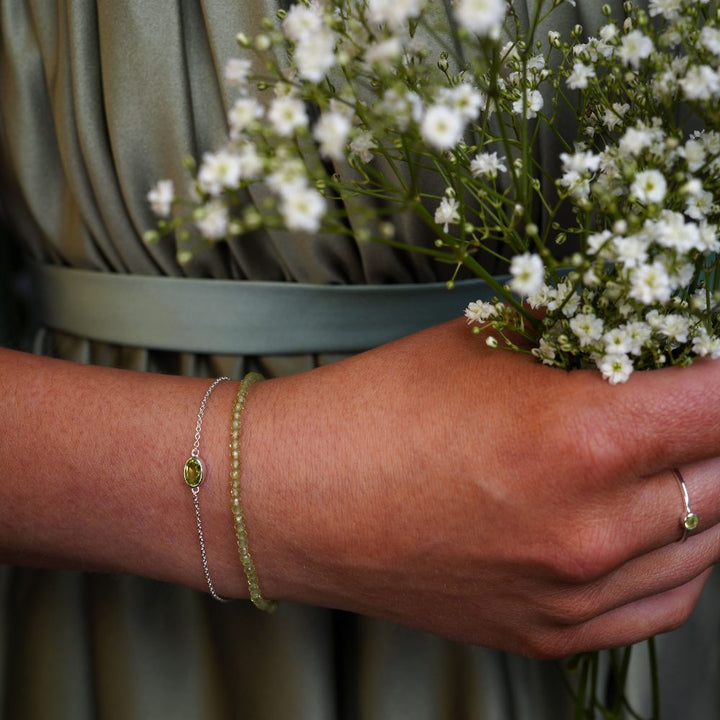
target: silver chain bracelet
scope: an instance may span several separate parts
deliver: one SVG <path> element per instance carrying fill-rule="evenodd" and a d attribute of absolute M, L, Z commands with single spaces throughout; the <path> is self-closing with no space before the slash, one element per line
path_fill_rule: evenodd
<path fill-rule="evenodd" d="M 215 590 L 210 574 L 202 526 L 198 496 L 201 484 L 205 477 L 205 466 L 199 455 L 199 449 L 204 413 L 211 394 L 215 387 L 222 382 L 231 378 L 224 376 L 214 380 L 206 391 L 200 405 L 197 418 L 194 443 L 191 453 L 184 466 L 184 479 L 192 494 L 203 569 L 210 593 L 214 599 L 223 602 L 228 602 L 227 598 L 221 597 Z"/>

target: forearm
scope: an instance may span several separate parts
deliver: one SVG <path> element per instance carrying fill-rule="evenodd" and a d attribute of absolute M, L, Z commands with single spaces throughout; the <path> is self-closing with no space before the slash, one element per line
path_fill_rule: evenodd
<path fill-rule="evenodd" d="M 199 405 L 209 380 L 172 377 L 85 366 L 8 351 L 0 351 L 0 386 L 4 403 L 0 431 L 0 449 L 7 475 L 0 488 L 0 548 L 5 562 L 131 572 L 200 587 L 204 585 L 191 495 L 183 479 L 183 466 L 192 448 Z M 227 448 L 235 383 L 222 383 L 214 390 L 205 415 L 200 451 L 209 464 L 209 478 L 201 488 L 200 501 L 212 570 L 222 591 L 240 594 L 243 590 L 234 549 L 228 490 L 229 458 Z"/>

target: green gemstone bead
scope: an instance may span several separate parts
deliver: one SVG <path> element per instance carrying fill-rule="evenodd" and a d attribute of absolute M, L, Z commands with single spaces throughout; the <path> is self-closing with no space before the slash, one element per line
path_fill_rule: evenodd
<path fill-rule="evenodd" d="M 699 523 L 699 518 L 697 514 L 690 512 L 684 519 L 683 523 L 685 528 L 689 531 L 693 531 L 698 527 Z"/>
<path fill-rule="evenodd" d="M 184 478 L 186 483 L 189 487 L 194 488 L 200 485 L 203 479 L 203 467 L 199 458 L 191 457 L 186 462 L 184 468 Z"/>

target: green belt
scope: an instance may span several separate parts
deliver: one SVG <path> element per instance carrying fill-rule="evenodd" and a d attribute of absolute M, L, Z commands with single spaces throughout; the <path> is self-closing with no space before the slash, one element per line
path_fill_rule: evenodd
<path fill-rule="evenodd" d="M 458 281 L 452 291 L 443 283 L 383 285 L 323 285 L 253 281 L 177 278 L 106 273 L 43 265 L 33 270 L 38 320 L 43 326 L 93 340 L 152 349 L 208 353 L 254 355 L 283 355 L 313 353 L 345 353 L 368 349 L 461 315 L 468 302 L 480 299 L 490 300 L 494 292 L 481 280 Z"/>

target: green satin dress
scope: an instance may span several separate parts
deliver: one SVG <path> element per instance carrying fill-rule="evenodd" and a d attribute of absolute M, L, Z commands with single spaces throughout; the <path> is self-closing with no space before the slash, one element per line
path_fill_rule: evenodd
<path fill-rule="evenodd" d="M 108 273 L 339 285 L 427 283 L 443 279 L 443 268 L 424 257 L 346 240 L 267 234 L 208 249 L 181 268 L 172 239 L 146 246 L 139 238 L 154 223 L 144 196 L 158 178 L 170 177 L 180 186 L 186 177 L 181 160 L 216 146 L 224 134 L 227 102 L 222 79 L 224 63 L 235 52 L 234 33 L 257 31 L 261 17 L 275 11 L 273 0 L 57 0 L 0 0 L 0 185 L 4 243 L 20 243 L 27 261 L 3 268 L 24 283 L 24 270 L 31 261 Z M 8 720 L 246 719 L 251 720 L 558 720 L 572 715 L 556 666 L 450 642 L 379 621 L 323 609 L 285 604 L 271 617 L 242 602 L 220 605 L 202 593 L 138 578 L 3 567 L 0 579 L 0 715 Z M 336 352 L 248 356 L 161 350 L 96 341 L 42 327 L 32 336 L 34 351 L 83 362 L 209 377 L 258 369 L 270 377 L 296 372 L 334 359 Z M 664 718 L 720 716 L 717 599 L 720 589 L 712 582 L 688 626 L 660 640 Z M 579 0 L 577 9 L 565 5 L 552 21 L 559 26 L 600 23 L 600 2 Z M 640 652 L 632 675 L 632 690 L 639 708 L 648 708 L 645 664 Z M 422 234 L 409 225 L 403 231 L 408 242 L 423 242 Z"/>

